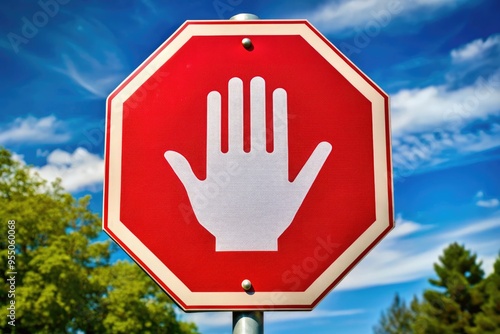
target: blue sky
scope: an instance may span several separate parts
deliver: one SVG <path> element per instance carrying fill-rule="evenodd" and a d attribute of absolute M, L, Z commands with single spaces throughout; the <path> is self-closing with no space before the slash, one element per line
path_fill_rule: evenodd
<path fill-rule="evenodd" d="M 500 247 L 500 26 L 498 19 L 500 2 L 493 0 L 472 1 L 458 0 L 411 1 L 391 0 L 348 1 L 344 0 L 280 1 L 221 0 L 217 1 L 105 1 L 97 2 L 70 0 L 47 1 L 3 0 L 0 5 L 0 144 L 13 151 L 17 158 L 33 166 L 47 179 L 61 177 L 66 188 L 77 196 L 89 193 L 93 196 L 92 209 L 100 213 L 102 197 L 105 99 L 113 89 L 187 19 L 226 19 L 239 12 L 251 12 L 264 19 L 306 18 L 391 96 L 396 229 L 371 252 L 312 312 L 266 313 L 265 323 L 266 333 L 302 333 L 306 330 L 316 333 L 370 333 L 380 314 L 390 303 L 396 291 L 407 300 L 427 287 L 427 279 L 433 275 L 432 264 L 449 243 L 458 241 L 479 254 L 488 273 Z M 203 333 L 230 333 L 231 315 L 227 313 L 197 313 L 180 316 L 197 322 Z"/>

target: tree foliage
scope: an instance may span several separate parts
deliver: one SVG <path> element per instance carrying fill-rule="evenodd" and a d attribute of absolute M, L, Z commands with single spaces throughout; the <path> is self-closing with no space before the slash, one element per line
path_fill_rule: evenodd
<path fill-rule="evenodd" d="M 481 262 L 477 262 L 477 256 L 457 243 L 453 243 L 445 249 L 443 255 L 439 257 L 440 263 L 434 265 L 434 269 L 439 279 L 429 279 L 430 284 L 438 289 L 430 289 L 424 292 L 423 301 L 418 308 L 418 315 L 416 319 L 415 329 L 417 333 L 467 333 L 466 329 L 474 325 L 474 316 L 481 311 L 482 297 L 477 285 L 483 280 L 484 272 L 481 268 Z"/>
<path fill-rule="evenodd" d="M 467 332 L 469 334 L 500 334 L 500 255 L 494 265 L 494 270 L 492 274 L 487 277 L 484 281 L 480 283 L 479 288 L 483 298 L 482 297 L 481 311 L 475 316 L 474 326 L 470 327 Z"/>
<path fill-rule="evenodd" d="M 433 265 L 437 277 L 429 280 L 432 288 L 425 290 L 421 299 L 415 297 L 408 309 L 397 294 L 392 306 L 382 314 L 379 323 L 374 329 L 375 334 L 396 333 L 434 334 L 478 334 L 491 333 L 500 334 L 500 255 L 495 263 L 494 272 L 485 278 L 481 267 L 482 263 L 478 261 L 477 256 L 455 242 L 447 247 L 439 258 L 439 262 Z"/>
<path fill-rule="evenodd" d="M 177 333 L 185 334 L 198 332 L 195 325 L 178 321 L 173 303 L 136 264 L 126 261 L 110 262 L 111 251 L 110 242 L 101 237 L 101 223 L 99 217 L 88 209 L 90 197 L 76 198 L 64 191 L 59 182 L 49 184 L 30 169 L 14 159 L 9 151 L 0 147 L 0 214 L 1 220 L 0 263 L 7 264 L 7 222 L 15 219 L 15 298 L 6 293 L 9 289 L 9 268 L 5 265 L 2 271 L 2 287 L 0 297 L 0 306 L 4 311 L 15 300 L 15 326 L 8 324 L 9 318 L 4 316 L 0 317 L 0 332 L 9 333 Z"/>
<path fill-rule="evenodd" d="M 412 308 L 407 307 L 405 301 L 401 299 L 399 295 L 396 294 L 393 302 L 387 312 L 383 312 L 380 319 L 380 323 L 374 327 L 374 334 L 411 334 L 412 332 L 411 326 L 414 320 L 415 316 L 411 309 Z"/>

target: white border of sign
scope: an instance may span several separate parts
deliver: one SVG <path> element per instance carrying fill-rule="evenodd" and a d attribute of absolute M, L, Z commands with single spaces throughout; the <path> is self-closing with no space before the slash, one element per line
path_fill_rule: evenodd
<path fill-rule="evenodd" d="M 310 310 L 320 301 L 360 259 L 393 227 L 392 194 L 390 135 L 388 120 L 388 96 L 347 60 L 342 58 L 334 47 L 305 20 L 275 21 L 259 20 L 242 22 L 228 21 L 188 21 L 113 92 L 108 99 L 106 158 L 106 177 L 104 191 L 104 212 L 103 227 L 142 267 L 159 283 L 183 309 L 188 311 L 203 310 L 247 310 L 252 309 L 273 310 Z M 193 36 L 220 36 L 223 35 L 299 35 L 306 41 L 371 102 L 374 143 L 374 160 L 376 207 L 376 221 L 325 271 L 320 275 L 305 292 L 256 292 L 252 294 L 242 292 L 193 292 L 140 241 L 120 220 L 121 167 L 123 104 L 142 84 L 166 62 Z"/>

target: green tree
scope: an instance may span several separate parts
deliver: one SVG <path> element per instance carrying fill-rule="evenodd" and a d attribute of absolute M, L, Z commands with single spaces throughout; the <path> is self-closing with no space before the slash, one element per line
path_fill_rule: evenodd
<path fill-rule="evenodd" d="M 494 265 L 494 271 L 486 278 L 476 255 L 461 245 L 454 243 L 446 248 L 434 267 L 437 277 L 429 280 L 432 288 L 425 290 L 421 299 L 415 297 L 408 308 L 398 295 L 389 309 L 381 315 L 378 325 L 374 327 L 375 334 L 395 333 L 436 334 L 455 334 L 459 333 L 474 334 L 500 334 L 500 254 Z"/>
<path fill-rule="evenodd" d="M 386 312 L 382 312 L 379 324 L 374 327 L 374 334 L 409 334 L 413 333 L 411 327 L 414 320 L 415 315 L 411 308 L 407 307 L 405 301 L 400 298 L 398 294 L 396 294 L 392 304 Z"/>
<path fill-rule="evenodd" d="M 467 328 L 467 334 L 500 334 L 500 254 L 494 264 L 494 271 L 478 286 L 483 296 L 483 302 L 481 308 L 481 312 L 477 314 L 474 320 L 474 326 Z"/>
<path fill-rule="evenodd" d="M 15 160 L 9 151 L 0 147 L 0 216 L 1 220 L 0 263 L 5 264 L 1 271 L 2 285 L 0 297 L 0 309 L 5 310 L 15 301 L 15 327 L 9 324 L 10 319 L 4 315 L 0 318 L 0 332 L 9 333 L 154 333 L 198 333 L 195 325 L 177 320 L 173 303 L 138 266 L 130 262 L 110 263 L 111 247 L 110 242 L 100 240 L 101 224 L 99 217 L 88 209 L 90 197 L 76 199 L 70 194 L 64 191 L 59 182 L 50 184 L 38 176 L 34 171 Z M 12 269 L 8 267 L 8 229 L 15 226 L 15 262 Z M 7 278 L 15 278 L 15 298 L 9 295 L 10 283 Z"/>
<path fill-rule="evenodd" d="M 477 255 L 472 253 L 463 246 L 453 242 L 444 250 L 443 255 L 439 257 L 439 262 L 433 265 L 438 278 L 429 280 L 430 284 L 437 289 L 429 289 L 424 292 L 422 301 L 418 307 L 417 314 L 413 328 L 415 333 L 441 334 L 450 333 L 466 333 L 466 328 L 473 325 L 474 317 L 477 313 L 481 312 L 482 296 L 478 287 L 484 276 L 484 272 L 481 267 L 482 263 L 477 261 Z"/>
<path fill-rule="evenodd" d="M 100 321 L 106 333 L 196 333 L 196 327 L 191 323 L 185 323 L 177 321 L 172 303 L 168 296 L 136 265 L 125 261 L 119 261 L 111 267 L 99 268 L 91 280 L 99 286 L 107 286 L 106 297 L 100 305 L 102 309 Z"/>

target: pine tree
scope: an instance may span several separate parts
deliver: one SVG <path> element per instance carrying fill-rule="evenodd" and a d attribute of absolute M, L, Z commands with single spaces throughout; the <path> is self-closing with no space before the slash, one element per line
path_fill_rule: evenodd
<path fill-rule="evenodd" d="M 433 265 L 438 278 L 429 280 L 430 284 L 437 289 L 429 289 L 424 292 L 422 301 L 419 306 L 415 306 L 417 314 L 413 327 L 414 333 L 439 334 L 451 334 L 466 333 L 466 328 L 473 325 L 475 315 L 481 312 L 482 297 L 478 284 L 483 280 L 484 272 L 481 268 L 481 262 L 477 262 L 477 256 L 457 243 L 453 243 L 445 249 L 443 255 L 439 257 L 439 262 Z"/>
<path fill-rule="evenodd" d="M 393 302 L 387 312 L 382 312 L 379 324 L 374 327 L 374 334 L 412 334 L 411 326 L 414 320 L 414 314 L 412 310 L 408 307 L 406 305 L 405 301 L 400 298 L 397 293 L 394 298 Z"/>
<path fill-rule="evenodd" d="M 453 243 L 447 247 L 439 258 L 439 263 L 433 264 L 437 277 L 429 280 L 433 288 L 425 290 L 421 299 L 415 297 L 408 308 L 397 294 L 392 305 L 387 311 L 382 313 L 379 324 L 373 328 L 375 334 L 409 333 L 422 334 L 455 334 L 459 333 L 472 334 L 500 334 L 500 254 L 494 265 L 494 271 L 486 278 L 476 255 L 457 243 Z"/>
<path fill-rule="evenodd" d="M 481 307 L 481 312 L 477 314 L 474 320 L 474 326 L 467 327 L 467 334 L 500 334 L 500 256 L 499 254 L 494 265 L 494 271 L 480 284 L 479 288 L 483 296 L 483 303 Z"/>

